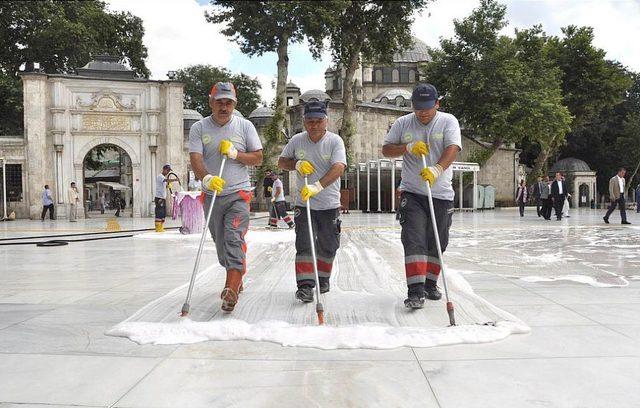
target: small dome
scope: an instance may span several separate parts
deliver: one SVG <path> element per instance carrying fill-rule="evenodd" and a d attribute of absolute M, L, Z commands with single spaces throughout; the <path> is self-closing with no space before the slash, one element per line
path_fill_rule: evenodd
<path fill-rule="evenodd" d="M 300 90 L 300 88 L 295 84 L 291 81 L 290 80 L 286 86 L 286 89 L 288 90 L 297 89 L 295 90 Z"/>
<path fill-rule="evenodd" d="M 197 121 L 202 119 L 203 117 L 200 113 L 194 110 L 190 109 L 183 109 L 183 119 L 186 120 L 192 120 Z"/>
<path fill-rule="evenodd" d="M 315 89 L 304 92 L 299 99 L 304 103 L 312 101 L 316 101 L 325 102 L 330 101 L 331 99 L 328 94 L 321 90 Z"/>
<path fill-rule="evenodd" d="M 237 116 L 241 118 L 244 118 L 244 116 L 241 112 L 236 109 L 234 109 L 233 114 L 233 115 Z"/>
<path fill-rule="evenodd" d="M 591 170 L 587 163 L 582 160 L 575 158 L 564 158 L 555 163 L 549 171 L 553 173 L 558 172 L 587 172 Z"/>
<path fill-rule="evenodd" d="M 415 37 L 412 38 L 414 42 L 413 46 L 408 49 L 404 51 L 400 52 L 394 54 L 393 61 L 397 63 L 402 62 L 420 62 L 431 61 L 431 57 L 429 53 L 429 48 L 426 43 Z"/>
<path fill-rule="evenodd" d="M 380 103 L 384 97 L 388 100 L 395 100 L 399 96 L 407 100 L 411 101 L 412 94 L 410 91 L 403 89 L 395 88 L 384 91 L 378 95 L 373 99 L 373 103 L 374 102 Z"/>
<path fill-rule="evenodd" d="M 259 107 L 250 113 L 249 118 L 249 119 L 262 118 L 270 118 L 274 116 L 276 112 L 272 109 L 268 107 L 262 106 L 264 107 Z"/>

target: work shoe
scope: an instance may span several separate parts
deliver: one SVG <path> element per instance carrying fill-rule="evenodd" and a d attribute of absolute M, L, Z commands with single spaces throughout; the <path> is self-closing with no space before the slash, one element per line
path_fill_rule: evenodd
<path fill-rule="evenodd" d="M 631 224 L 631 223 L 627 221 L 623 221 L 622 223 L 621 221 L 621 224 L 625 224 L 626 225 Z"/>
<path fill-rule="evenodd" d="M 439 290 L 436 286 L 430 287 L 425 286 L 425 294 L 427 299 L 432 300 L 440 300 L 442 296 L 440 291 Z"/>
<path fill-rule="evenodd" d="M 310 286 L 305 285 L 298 288 L 295 295 L 297 299 L 305 303 L 308 303 L 313 302 L 314 297 L 313 292 L 313 288 Z"/>
<path fill-rule="evenodd" d="M 609 224 L 609 221 L 607 217 L 603 217 L 604 222 L 607 224 Z"/>
<path fill-rule="evenodd" d="M 414 294 L 409 294 L 407 299 L 405 299 L 404 303 L 405 307 L 412 309 L 421 309 L 424 307 L 425 299 L 424 295 Z"/>
<path fill-rule="evenodd" d="M 329 279 L 325 278 L 319 278 L 319 288 L 321 295 L 330 291 L 330 283 Z"/>
<path fill-rule="evenodd" d="M 228 312 L 233 311 L 236 304 L 238 300 L 238 294 L 242 289 L 242 272 L 233 269 L 227 271 L 226 278 L 225 286 L 220 296 L 222 300 L 222 304 L 221 307 L 223 311 Z"/>

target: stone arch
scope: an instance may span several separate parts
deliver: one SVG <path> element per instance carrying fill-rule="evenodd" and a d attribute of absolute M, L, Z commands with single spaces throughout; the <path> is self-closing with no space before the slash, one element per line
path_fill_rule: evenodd
<path fill-rule="evenodd" d="M 132 146 L 126 141 L 119 137 L 113 136 L 95 137 L 87 142 L 80 148 L 74 152 L 73 164 L 74 168 L 73 177 L 80 191 L 84 190 L 83 168 L 85 158 L 92 149 L 103 144 L 109 144 L 114 145 L 124 150 L 131 160 L 132 172 L 132 190 L 133 198 L 132 217 L 138 217 L 143 216 L 141 187 L 140 183 L 141 177 L 141 168 L 140 157 Z M 84 215 L 78 214 L 80 218 L 84 218 Z"/>
<path fill-rule="evenodd" d="M 87 154 L 94 148 L 103 144 L 113 144 L 123 149 L 130 157 L 133 166 L 140 166 L 140 159 L 134 148 L 124 140 L 117 137 L 110 136 L 108 137 L 101 137 L 92 139 L 83 145 L 76 153 L 74 157 L 74 166 L 82 165 Z"/>

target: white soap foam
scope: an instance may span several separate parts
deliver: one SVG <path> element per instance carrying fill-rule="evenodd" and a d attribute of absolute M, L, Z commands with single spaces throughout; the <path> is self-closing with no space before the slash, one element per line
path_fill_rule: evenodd
<path fill-rule="evenodd" d="M 516 333 L 526 333 L 531 329 L 523 323 L 503 321 L 490 325 L 467 325 L 442 328 L 398 327 L 374 324 L 345 326 L 312 326 L 294 325 L 280 321 L 263 321 L 253 324 L 238 319 L 229 319 L 207 322 L 195 322 L 186 318 L 178 322 L 166 323 L 124 322 L 109 330 L 108 335 L 127 337 L 139 344 L 188 344 L 211 340 L 242 340 L 274 342 L 286 346 L 325 349 L 391 349 L 405 346 L 412 347 L 429 347 L 467 343 L 485 343 L 497 341 Z"/>

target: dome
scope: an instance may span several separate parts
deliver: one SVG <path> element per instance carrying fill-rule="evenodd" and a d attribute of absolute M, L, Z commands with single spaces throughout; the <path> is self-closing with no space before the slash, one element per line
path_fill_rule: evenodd
<path fill-rule="evenodd" d="M 244 118 L 244 116 L 241 112 L 236 109 L 234 109 L 233 114 L 233 115 L 237 116 L 241 118 Z"/>
<path fill-rule="evenodd" d="M 300 88 L 295 84 L 291 81 L 289 81 L 286 86 L 287 91 L 288 90 L 293 89 L 299 90 Z"/>
<path fill-rule="evenodd" d="M 135 73 L 124 64 L 120 62 L 122 58 L 117 56 L 103 55 L 97 55 L 94 60 L 91 61 L 81 68 L 78 68 L 76 71 L 79 76 L 83 76 L 101 78 L 125 79 L 135 78 Z"/>
<path fill-rule="evenodd" d="M 558 172 L 587 172 L 592 171 L 586 162 L 582 160 L 574 158 L 564 158 L 555 163 L 549 171 L 553 173 Z"/>
<path fill-rule="evenodd" d="M 412 37 L 414 44 L 408 49 L 404 51 L 400 52 L 394 54 L 393 61 L 397 63 L 402 62 L 414 62 L 432 61 L 429 52 L 429 48 L 427 44 L 415 37 Z"/>
<path fill-rule="evenodd" d="M 272 109 L 268 107 L 262 106 L 264 107 L 259 107 L 250 113 L 249 118 L 249 119 L 262 118 L 270 118 L 274 116 L 276 112 Z"/>
<path fill-rule="evenodd" d="M 412 97 L 412 93 L 410 91 L 403 89 L 395 88 L 393 89 L 386 90 L 376 96 L 373 100 L 373 102 L 380 103 L 384 97 L 389 101 L 394 101 L 398 96 L 406 100 L 410 101 Z"/>
<path fill-rule="evenodd" d="M 197 121 L 202 119 L 203 117 L 200 113 L 194 110 L 190 109 L 183 109 L 183 119 L 186 120 L 192 120 Z"/>
<path fill-rule="evenodd" d="M 331 100 L 331 99 L 328 94 L 321 90 L 315 89 L 304 92 L 299 99 L 303 102 L 305 103 L 313 100 L 318 101 L 325 102 Z"/>

